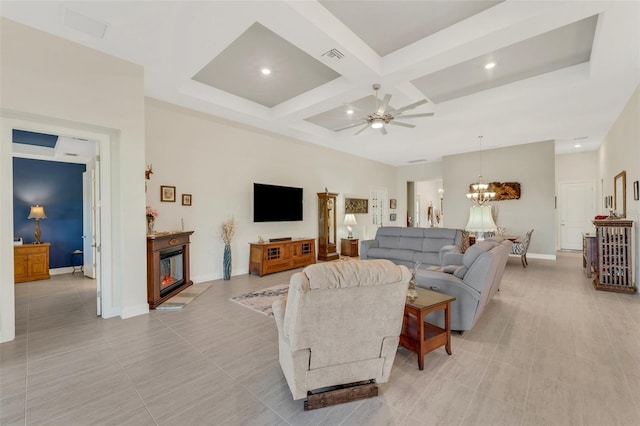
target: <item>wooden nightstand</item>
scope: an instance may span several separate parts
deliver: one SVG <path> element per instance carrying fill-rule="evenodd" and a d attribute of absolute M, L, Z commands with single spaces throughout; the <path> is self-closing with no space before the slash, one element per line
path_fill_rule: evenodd
<path fill-rule="evenodd" d="M 355 239 L 341 238 L 341 255 L 351 257 L 359 257 L 358 250 L 358 245 L 359 239 Z"/>

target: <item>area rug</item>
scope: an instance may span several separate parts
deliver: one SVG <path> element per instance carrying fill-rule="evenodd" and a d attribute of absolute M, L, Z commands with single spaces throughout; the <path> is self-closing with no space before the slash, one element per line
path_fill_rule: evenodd
<path fill-rule="evenodd" d="M 278 285 L 261 290 L 243 294 L 229 299 L 241 305 L 268 316 L 273 316 L 272 308 L 271 306 L 274 301 L 286 295 L 288 291 L 289 285 L 288 283 Z"/>
<path fill-rule="evenodd" d="M 205 291 L 210 288 L 213 284 L 194 284 L 169 299 L 160 305 L 155 308 L 158 310 L 162 310 L 181 309 L 194 300 Z"/>

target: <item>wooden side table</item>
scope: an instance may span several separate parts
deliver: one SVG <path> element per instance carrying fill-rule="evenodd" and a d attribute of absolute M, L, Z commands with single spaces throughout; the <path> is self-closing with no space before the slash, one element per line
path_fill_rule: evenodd
<path fill-rule="evenodd" d="M 358 257 L 358 244 L 359 240 L 351 238 L 352 239 L 345 238 L 341 238 L 341 255 L 345 256 L 354 257 Z"/>
<path fill-rule="evenodd" d="M 441 346 L 445 346 L 446 352 L 451 356 L 451 338 L 450 303 L 454 301 L 455 297 L 433 291 L 420 288 L 416 288 L 418 296 L 414 299 L 407 298 L 405 305 L 403 323 L 400 338 L 400 345 L 417 354 L 419 370 L 424 370 L 424 355 L 429 352 Z M 427 314 L 438 310 L 444 310 L 445 324 L 445 329 L 441 328 L 427 322 L 424 319 Z"/>

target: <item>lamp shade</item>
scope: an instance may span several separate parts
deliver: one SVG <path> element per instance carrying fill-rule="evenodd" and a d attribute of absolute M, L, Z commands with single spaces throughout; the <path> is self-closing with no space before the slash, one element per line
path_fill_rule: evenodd
<path fill-rule="evenodd" d="M 354 214 L 347 214 L 345 215 L 344 224 L 347 225 L 357 225 L 356 219 Z"/>
<path fill-rule="evenodd" d="M 471 206 L 470 211 L 469 220 L 465 229 L 471 232 L 496 232 L 497 227 L 493 219 L 491 206 Z"/>
<path fill-rule="evenodd" d="M 31 206 L 30 211 L 28 218 L 29 219 L 41 219 L 46 218 L 45 211 L 44 213 L 44 208 L 41 206 L 37 205 L 35 206 Z"/>

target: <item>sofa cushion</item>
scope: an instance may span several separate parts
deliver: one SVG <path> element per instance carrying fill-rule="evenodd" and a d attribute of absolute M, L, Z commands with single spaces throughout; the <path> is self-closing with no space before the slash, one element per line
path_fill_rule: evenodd
<path fill-rule="evenodd" d="M 419 238 L 421 239 L 425 237 L 425 228 L 418 228 L 409 227 L 405 228 L 400 228 L 400 236 L 403 237 L 415 238 Z"/>
<path fill-rule="evenodd" d="M 415 237 L 401 237 L 399 243 L 399 249 L 405 249 L 415 251 L 420 251 L 422 250 L 424 238 L 422 237 L 417 238 Z"/>
<path fill-rule="evenodd" d="M 413 262 L 413 256 L 414 252 L 409 250 L 396 249 L 384 248 L 371 248 L 368 253 L 368 257 L 373 258 L 383 259 L 398 260 L 409 262 Z"/>
<path fill-rule="evenodd" d="M 400 283 L 403 279 L 403 270 L 389 260 L 381 259 L 375 260 L 357 260 L 346 262 L 332 262 L 310 265 L 305 268 L 303 272 L 306 276 L 311 290 L 323 289 L 356 287 L 372 285 L 384 285 L 392 283 Z"/>
<path fill-rule="evenodd" d="M 379 243 L 379 248 L 396 249 L 400 248 L 399 247 L 400 237 L 398 236 L 378 236 L 377 239 Z"/>
<path fill-rule="evenodd" d="M 463 257 L 463 266 L 455 271 L 454 274 L 457 278 L 463 279 L 468 270 L 471 266 L 481 254 L 485 252 L 490 250 L 498 244 L 493 241 L 484 240 L 477 243 L 470 247 L 465 253 Z"/>
<path fill-rule="evenodd" d="M 412 260 L 415 263 L 419 263 L 427 265 L 439 265 L 439 252 L 432 253 L 434 252 L 425 252 L 417 251 L 413 253 Z"/>

